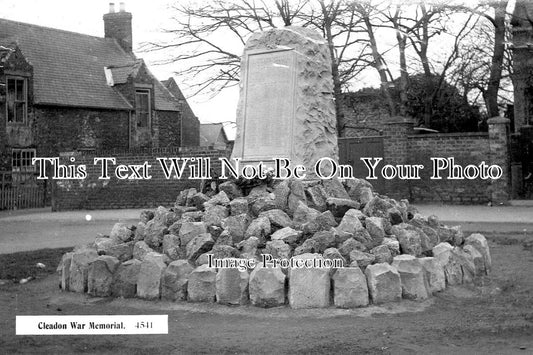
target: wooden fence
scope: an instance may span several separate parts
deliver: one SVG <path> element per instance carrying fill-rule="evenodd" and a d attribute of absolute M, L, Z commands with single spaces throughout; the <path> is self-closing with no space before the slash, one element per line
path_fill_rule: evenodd
<path fill-rule="evenodd" d="M 45 206 L 46 199 L 44 182 L 36 179 L 34 173 L 10 172 L 0 172 L 0 210 L 10 209 L 40 208 Z"/>

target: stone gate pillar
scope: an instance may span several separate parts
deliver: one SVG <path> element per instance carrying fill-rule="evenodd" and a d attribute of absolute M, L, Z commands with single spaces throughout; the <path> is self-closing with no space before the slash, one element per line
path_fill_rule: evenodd
<path fill-rule="evenodd" d="M 510 160 L 509 131 L 510 119 L 499 117 L 494 117 L 489 119 L 488 120 L 489 140 L 490 160 L 490 164 L 495 164 L 500 166 L 503 171 L 503 176 L 499 179 L 495 180 L 491 180 L 490 192 L 492 204 L 501 204 L 509 201 L 510 193 L 510 183 L 511 179 L 510 172 Z"/>
<path fill-rule="evenodd" d="M 384 127 L 384 157 L 383 161 L 387 164 L 395 165 L 398 164 L 408 164 L 408 148 L 408 135 L 413 134 L 413 121 L 409 118 L 399 116 L 395 116 L 386 121 Z M 408 180 L 400 180 L 396 178 L 394 179 L 385 181 L 385 190 L 383 193 L 392 198 L 399 199 L 410 199 L 410 186 Z"/>

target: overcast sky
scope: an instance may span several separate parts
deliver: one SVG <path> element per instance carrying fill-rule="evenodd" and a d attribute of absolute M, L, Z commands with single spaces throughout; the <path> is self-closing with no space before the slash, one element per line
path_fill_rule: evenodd
<path fill-rule="evenodd" d="M 0 0 L 0 17 L 13 20 L 103 37 L 104 33 L 102 16 L 109 11 L 109 2 L 115 2 L 117 11 L 120 0 L 114 1 L 108 0 Z M 133 29 L 134 51 L 138 48 L 141 43 L 148 41 L 156 41 L 162 28 L 169 24 L 171 13 L 167 10 L 168 0 L 123 0 L 126 4 L 126 10 L 133 14 Z M 212 99 L 206 97 L 192 98 L 188 100 L 192 106 L 195 113 L 203 123 L 211 122 L 234 121 L 238 97 L 238 90 L 231 89 L 227 92 L 223 93 Z M 151 65 L 160 58 L 152 53 L 135 53 L 147 62 L 151 70 L 161 81 L 173 75 L 173 66 L 161 66 Z M 179 85 L 180 78 L 176 78 Z"/>

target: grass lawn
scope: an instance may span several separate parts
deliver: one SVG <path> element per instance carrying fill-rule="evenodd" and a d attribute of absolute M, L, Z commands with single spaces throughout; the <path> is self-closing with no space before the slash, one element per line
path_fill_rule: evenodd
<path fill-rule="evenodd" d="M 72 250 L 71 246 L 70 248 L 42 249 L 34 251 L 13 253 L 14 254 L 0 254 L 0 280 L 9 280 L 14 282 L 18 282 L 22 279 L 30 277 L 35 278 L 40 278 L 55 273 L 63 254 Z M 45 264 L 45 268 L 40 268 L 36 265 L 39 263 Z"/>

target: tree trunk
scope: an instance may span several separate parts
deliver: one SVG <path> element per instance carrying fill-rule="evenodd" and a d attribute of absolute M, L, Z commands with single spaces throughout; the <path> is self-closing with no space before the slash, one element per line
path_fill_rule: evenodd
<path fill-rule="evenodd" d="M 494 117 L 499 115 L 498 100 L 498 94 L 502 71 L 504 57 L 505 43 L 504 45 L 505 37 L 505 12 L 507 4 L 507 1 L 500 1 L 492 5 L 495 11 L 494 24 L 495 29 L 494 36 L 494 47 L 490 71 L 490 75 L 486 92 L 484 96 L 486 106 L 489 117 Z"/>

